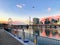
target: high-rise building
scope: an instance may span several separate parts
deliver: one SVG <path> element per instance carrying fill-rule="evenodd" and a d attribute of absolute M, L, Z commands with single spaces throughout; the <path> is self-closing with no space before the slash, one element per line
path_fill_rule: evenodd
<path fill-rule="evenodd" d="M 39 18 L 33 18 L 33 24 L 39 24 Z"/>
<path fill-rule="evenodd" d="M 33 34 L 37 33 L 39 36 L 39 31 L 38 26 L 33 26 Z M 39 18 L 33 18 L 33 25 L 35 25 L 39 24 Z"/>

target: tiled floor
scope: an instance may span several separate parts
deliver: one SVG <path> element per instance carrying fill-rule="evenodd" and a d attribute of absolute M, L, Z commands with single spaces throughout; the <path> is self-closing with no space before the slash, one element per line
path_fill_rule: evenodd
<path fill-rule="evenodd" d="M 2 29 L 0 29 L 0 45 L 23 45 L 23 44 L 19 42 L 8 34 Z"/>

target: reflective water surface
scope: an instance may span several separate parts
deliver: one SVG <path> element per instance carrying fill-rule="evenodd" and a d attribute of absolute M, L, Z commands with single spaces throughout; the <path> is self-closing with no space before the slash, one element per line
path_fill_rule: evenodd
<path fill-rule="evenodd" d="M 56 28 L 46 28 L 48 29 L 43 28 L 41 29 L 40 27 L 39 33 L 39 37 L 38 35 L 37 40 L 38 45 L 60 45 L 60 28 L 58 27 L 59 28 L 54 29 Z M 33 35 L 33 29 L 24 29 L 25 34 L 25 39 L 28 39 L 35 43 L 35 39 L 36 39 L 35 37 L 37 36 Z M 11 32 L 14 34 L 22 38 L 23 40 L 23 30 L 22 32 L 23 29 L 15 29 Z"/>

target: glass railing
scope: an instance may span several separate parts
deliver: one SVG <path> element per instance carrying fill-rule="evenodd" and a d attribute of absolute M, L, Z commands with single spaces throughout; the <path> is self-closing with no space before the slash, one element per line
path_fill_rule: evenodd
<path fill-rule="evenodd" d="M 31 28 L 32 29 L 28 28 L 30 29 L 13 29 L 11 32 L 12 34 L 18 37 L 21 37 L 22 40 L 26 39 L 31 41 L 35 44 L 38 45 L 36 44 L 41 45 L 60 45 L 60 27 L 58 26 L 54 27 L 56 26 L 46 26 L 48 27 L 44 26 L 40 27 L 41 26 L 37 27 L 40 29 L 37 31 L 39 31 L 39 35 L 36 36 L 36 34 L 38 34 L 38 32 L 36 33 L 33 32 L 35 31 Z M 23 30 L 24 30 L 24 31 L 23 32 Z"/>

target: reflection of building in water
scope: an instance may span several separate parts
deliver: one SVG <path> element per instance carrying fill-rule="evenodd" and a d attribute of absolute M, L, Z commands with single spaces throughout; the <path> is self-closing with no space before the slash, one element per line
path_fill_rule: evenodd
<path fill-rule="evenodd" d="M 33 26 L 33 34 L 37 33 L 39 36 L 39 31 L 38 26 Z M 35 25 L 39 24 L 39 18 L 33 18 L 33 25 Z"/>

